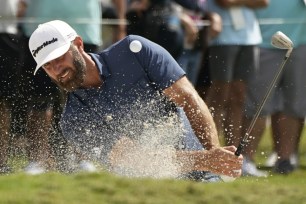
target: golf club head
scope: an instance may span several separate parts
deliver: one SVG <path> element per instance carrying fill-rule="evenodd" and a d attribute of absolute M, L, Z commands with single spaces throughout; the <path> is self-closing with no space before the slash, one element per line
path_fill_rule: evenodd
<path fill-rule="evenodd" d="M 272 37 L 271 42 L 272 46 L 273 46 L 280 49 L 293 49 L 293 44 L 291 40 L 286 35 L 280 31 L 277 31 Z"/>

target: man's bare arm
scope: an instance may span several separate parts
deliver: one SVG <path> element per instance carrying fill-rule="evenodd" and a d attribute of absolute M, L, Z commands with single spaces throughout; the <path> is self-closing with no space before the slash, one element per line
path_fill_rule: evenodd
<path fill-rule="evenodd" d="M 173 85 L 169 87 L 163 91 L 166 96 L 172 101 L 179 106 L 183 108 L 197 137 L 206 149 L 210 149 L 214 147 L 219 147 L 220 145 L 216 127 L 211 114 L 206 104 L 198 94 L 191 83 L 188 80 L 186 76 L 184 76 L 173 84 Z"/>
<path fill-rule="evenodd" d="M 127 8 L 126 1 L 122 0 L 112 0 L 112 2 L 117 13 L 117 16 L 120 22 L 118 26 L 118 32 L 116 32 L 115 41 L 119 40 L 125 37 L 126 35 L 126 14 Z"/>
<path fill-rule="evenodd" d="M 153 171 L 158 169 L 162 161 L 166 160 L 168 167 L 175 167 L 170 169 L 176 176 L 193 171 L 210 171 L 216 174 L 220 174 L 238 178 L 241 174 L 241 167 L 243 160 L 242 154 L 238 157 L 233 154 L 237 148 L 233 146 L 223 147 L 217 147 L 210 150 L 186 151 L 171 149 L 166 150 L 164 149 L 154 149 L 142 148 L 141 145 L 126 137 L 124 137 L 116 143 L 109 155 L 109 160 L 112 168 L 127 169 L 142 173 L 151 173 L 153 177 L 154 175 L 159 173 Z M 164 171 L 170 171 L 164 165 Z"/>
<path fill-rule="evenodd" d="M 245 6 L 254 9 L 266 7 L 269 3 L 269 0 L 216 0 L 216 1 L 221 7 L 228 8 L 235 6 Z"/>

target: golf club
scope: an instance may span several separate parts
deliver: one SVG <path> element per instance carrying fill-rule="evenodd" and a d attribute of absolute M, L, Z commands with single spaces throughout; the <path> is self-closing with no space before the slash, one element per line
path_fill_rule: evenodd
<path fill-rule="evenodd" d="M 281 74 L 285 64 L 291 53 L 293 49 L 293 44 L 291 40 L 284 34 L 280 31 L 277 31 L 272 37 L 271 42 L 272 46 L 273 46 L 279 49 L 288 49 L 279 70 L 270 84 L 270 85 L 264 97 L 255 114 L 249 126 L 243 139 L 241 140 L 239 145 L 236 150 L 235 155 L 238 156 L 242 153 L 244 146 L 248 143 L 248 139 L 257 119 L 258 119 L 260 113 L 272 90 L 272 89 L 275 85 L 278 79 Z M 220 174 L 221 179 L 226 182 L 230 182 L 235 180 L 235 178 L 229 176 L 221 175 Z"/>
<path fill-rule="evenodd" d="M 264 97 L 255 114 L 249 126 L 243 139 L 241 140 L 239 145 L 236 150 L 235 155 L 238 156 L 240 155 L 244 147 L 248 142 L 248 139 L 257 119 L 258 119 L 260 113 L 272 90 L 281 74 L 285 64 L 287 61 L 293 49 L 293 44 L 291 40 L 284 34 L 280 31 L 277 31 L 272 37 L 271 42 L 272 46 L 273 46 L 279 49 L 288 49 L 284 58 L 280 66 L 279 70 L 270 84 L 270 85 Z"/>

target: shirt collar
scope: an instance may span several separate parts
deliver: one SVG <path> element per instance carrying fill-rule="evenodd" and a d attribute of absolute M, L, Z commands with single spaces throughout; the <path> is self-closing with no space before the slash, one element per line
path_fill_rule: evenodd
<path fill-rule="evenodd" d="M 105 77 L 106 78 L 110 76 L 111 75 L 109 70 L 107 66 L 106 65 L 106 64 L 101 55 L 93 53 L 88 53 L 94 61 L 96 65 L 99 70 L 100 74 L 101 77 Z"/>

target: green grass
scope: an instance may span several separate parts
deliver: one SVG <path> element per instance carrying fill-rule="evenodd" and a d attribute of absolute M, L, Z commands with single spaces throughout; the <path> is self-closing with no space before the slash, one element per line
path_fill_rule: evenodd
<path fill-rule="evenodd" d="M 286 177 L 280 176 L 272 176 L 266 179 L 242 178 L 230 183 L 214 183 L 206 184 L 187 181 L 171 180 L 131 179 L 116 176 L 106 173 L 65 175 L 57 173 L 51 173 L 35 176 L 29 176 L 22 174 L 16 174 L 0 177 L 0 203 L 55 203 L 59 204 L 74 203 L 140 203 L 174 203 L 178 204 L 183 203 L 236 203 L 300 203 L 306 203 L 306 197 L 305 190 L 306 184 L 305 179 L 305 172 L 299 170 L 291 175 Z"/>
<path fill-rule="evenodd" d="M 300 168 L 291 174 L 286 176 L 270 174 L 269 178 L 240 178 L 233 182 L 225 183 L 210 183 L 208 184 L 189 181 L 162 179 L 164 180 L 142 179 L 131 179 L 114 175 L 104 172 L 89 174 L 80 173 L 67 175 L 58 173 L 50 173 L 34 176 L 29 176 L 22 173 L 17 173 L 5 176 L 0 176 L 0 204 L 14 204 L 23 203 L 34 204 L 38 203 L 47 204 L 71 204 L 98 203 L 151 204 L 168 204 L 172 203 L 179 204 L 187 203 L 240 204 L 248 203 L 253 204 L 261 204 L 288 203 L 301 204 L 306 203 L 306 151 L 304 147 L 306 146 L 306 139 L 304 135 L 301 140 L 300 151 Z M 267 156 L 271 151 L 271 140 L 269 136 L 269 131 L 266 132 L 258 150 L 257 159 L 259 163 L 264 162 Z"/>

